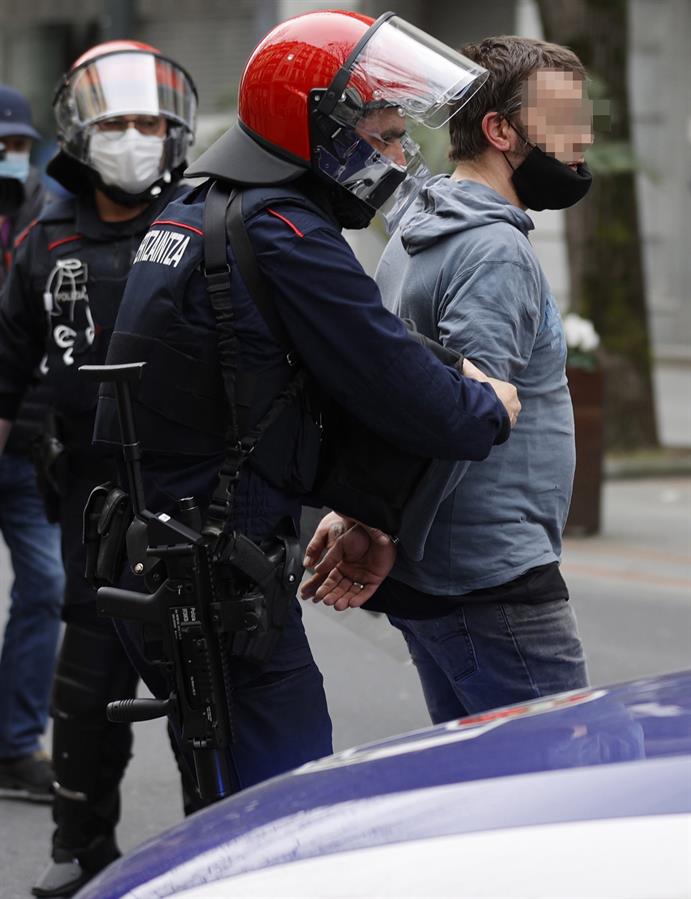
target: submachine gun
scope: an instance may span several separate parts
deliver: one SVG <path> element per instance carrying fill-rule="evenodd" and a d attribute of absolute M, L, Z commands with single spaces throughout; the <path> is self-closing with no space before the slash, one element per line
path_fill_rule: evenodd
<path fill-rule="evenodd" d="M 111 586 L 98 587 L 98 612 L 142 624 L 147 658 L 161 666 L 172 689 L 167 699 L 130 699 L 108 703 L 107 718 L 115 722 L 136 722 L 169 715 L 181 733 L 183 748 L 192 752 L 200 799 L 211 803 L 239 789 L 228 750 L 233 741 L 231 656 L 260 661 L 269 655 L 282 627 L 301 574 L 299 545 L 296 537 L 277 537 L 261 547 L 240 533 L 224 529 L 211 532 L 202 526 L 201 513 L 193 498 L 180 498 L 176 517 L 154 513 L 145 508 L 141 466 L 142 449 L 136 438 L 130 386 L 140 380 L 146 362 L 120 365 L 81 366 L 84 377 L 114 385 L 133 517 L 126 531 L 127 558 L 132 572 L 143 578 L 150 595 Z M 116 488 L 99 502 L 97 491 L 107 492 L 106 487 L 96 487 L 85 510 L 85 540 L 89 559 L 89 539 L 101 526 L 88 528 L 87 519 L 100 520 L 124 494 Z M 109 580 L 97 575 L 91 579 L 96 585 Z M 99 514 L 93 515 L 93 499 Z"/>

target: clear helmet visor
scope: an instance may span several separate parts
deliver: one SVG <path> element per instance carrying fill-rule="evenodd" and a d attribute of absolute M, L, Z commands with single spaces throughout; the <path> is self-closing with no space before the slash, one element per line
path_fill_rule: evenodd
<path fill-rule="evenodd" d="M 55 110 L 59 130 L 68 145 L 95 123 L 108 118 L 127 115 L 164 116 L 174 123 L 182 126 L 190 133 L 194 132 L 197 103 L 196 91 L 185 71 L 169 60 L 148 53 L 120 51 L 100 57 L 70 73 L 56 99 Z"/>
<path fill-rule="evenodd" d="M 424 181 L 430 174 L 416 142 L 407 134 L 393 140 L 386 146 L 382 140 L 378 141 L 379 146 L 372 146 L 372 136 L 366 138 L 357 130 L 344 126 L 334 138 L 330 149 L 318 145 L 315 160 L 321 173 L 326 175 L 367 205 L 380 212 L 386 222 L 387 230 L 392 233 L 401 217 L 419 191 Z"/>
<path fill-rule="evenodd" d="M 414 121 L 429 128 L 441 128 L 461 106 L 482 86 L 488 75 L 487 71 L 461 54 L 395 15 L 378 27 L 352 64 L 345 92 L 346 105 L 369 107 L 384 104 L 398 106 Z"/>
<path fill-rule="evenodd" d="M 411 152 L 407 165 L 407 177 L 400 184 L 389 198 L 383 202 L 378 211 L 385 223 L 388 234 L 393 234 L 406 211 L 416 198 L 426 181 L 432 176 L 418 145 L 410 138 L 410 142 L 415 148 L 415 152 Z"/>
<path fill-rule="evenodd" d="M 416 143 L 407 131 L 413 125 L 439 129 L 479 89 L 486 79 L 488 72 L 452 49 L 394 15 L 379 25 L 348 68 L 347 82 L 340 84 L 335 104 L 314 103 L 317 109 L 328 116 L 329 126 L 313 131 L 313 161 L 319 171 L 383 214 L 388 230 L 392 231 L 430 173 Z"/>

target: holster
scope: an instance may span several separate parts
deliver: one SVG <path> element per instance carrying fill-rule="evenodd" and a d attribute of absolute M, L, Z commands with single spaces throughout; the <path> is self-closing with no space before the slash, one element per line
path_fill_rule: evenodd
<path fill-rule="evenodd" d="M 61 438 L 59 422 L 55 412 L 51 410 L 45 417 L 43 432 L 32 444 L 30 454 L 36 470 L 38 491 L 43 501 L 47 520 L 52 523 L 60 521 L 60 502 L 67 489 L 68 467 L 68 456 Z"/>
<path fill-rule="evenodd" d="M 278 535 L 260 546 L 238 533 L 233 533 L 214 561 L 217 594 L 221 600 L 215 607 L 215 614 L 225 625 L 229 636 L 228 649 L 232 656 L 258 662 L 267 659 L 271 654 L 281 633 L 302 576 L 301 554 L 299 540 L 294 535 Z"/>
<path fill-rule="evenodd" d="M 85 578 L 92 587 L 116 586 L 120 578 L 125 557 L 125 539 L 127 530 L 132 519 L 132 511 L 129 495 L 109 482 L 97 486 L 91 491 L 84 510 L 83 521 L 83 540 L 86 560 L 85 571 Z"/>

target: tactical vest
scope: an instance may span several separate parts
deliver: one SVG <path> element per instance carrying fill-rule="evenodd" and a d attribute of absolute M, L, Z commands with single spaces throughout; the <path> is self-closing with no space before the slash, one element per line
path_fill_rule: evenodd
<path fill-rule="evenodd" d="M 224 390 L 216 330 L 195 334 L 194 347 L 190 350 L 189 325 L 178 305 L 169 307 L 166 316 L 148 317 L 138 325 L 136 334 L 118 328 L 111 341 L 108 356 L 109 365 L 143 361 L 149 363 L 135 395 L 135 416 L 139 438 L 148 453 L 202 456 L 222 454 L 229 421 L 228 405 Z M 238 365 L 236 376 L 236 397 L 239 433 L 244 435 L 259 421 L 291 379 L 291 367 L 284 356 L 262 368 L 250 371 Z M 281 416 L 250 462 L 250 466 L 265 476 L 271 455 L 271 468 L 276 466 L 276 446 L 284 446 L 295 438 L 295 430 L 300 427 L 300 410 L 292 407 Z M 272 203 L 288 200 L 307 207 L 322 217 L 324 212 L 300 193 L 287 187 L 270 186 L 244 192 L 243 214 L 246 219 Z M 107 384 L 101 388 L 101 402 L 97 416 L 96 435 L 99 441 L 119 443 L 113 391 Z M 291 469 L 301 461 L 281 452 L 279 465 L 283 465 L 285 478 L 290 481 Z M 202 237 L 192 235 L 199 243 L 195 249 L 196 269 L 203 271 Z M 143 407 L 144 414 L 137 414 L 137 407 Z"/>
<path fill-rule="evenodd" d="M 121 234 L 111 234 L 105 240 L 78 233 L 77 224 L 78 199 L 70 198 L 51 205 L 31 230 L 30 259 L 26 267 L 31 295 L 42 297 L 46 323 L 46 352 L 40 366 L 41 374 L 50 387 L 52 404 L 64 423 L 65 437 L 70 445 L 90 446 L 94 413 L 98 394 L 97 387 L 86 382 L 78 374 L 79 365 L 104 363 L 128 275 L 138 247 L 151 222 L 147 218 L 136 231 L 129 231 L 125 222 Z"/>

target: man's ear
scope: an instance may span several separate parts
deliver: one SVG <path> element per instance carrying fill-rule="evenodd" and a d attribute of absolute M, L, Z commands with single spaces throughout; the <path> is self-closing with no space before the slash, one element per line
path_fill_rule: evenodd
<path fill-rule="evenodd" d="M 482 130 L 485 137 L 490 146 L 503 153 L 507 152 L 512 149 L 511 142 L 511 129 L 507 119 L 494 110 L 485 114 L 482 123 Z"/>

